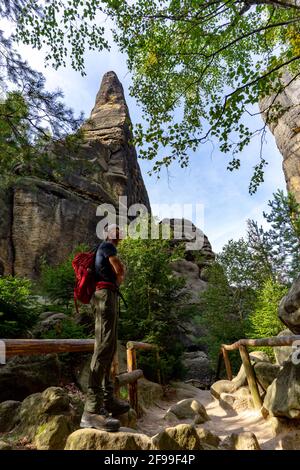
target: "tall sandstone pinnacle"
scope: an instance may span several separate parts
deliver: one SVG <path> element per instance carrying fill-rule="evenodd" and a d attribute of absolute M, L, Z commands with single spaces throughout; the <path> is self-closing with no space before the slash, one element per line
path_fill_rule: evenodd
<path fill-rule="evenodd" d="M 42 256 L 53 265 L 63 261 L 75 247 L 82 243 L 92 245 L 99 241 L 96 235 L 96 226 L 100 219 L 95 212 L 100 203 L 108 203 L 118 207 L 118 195 L 127 196 L 129 205 L 142 202 L 150 211 L 150 204 L 139 166 L 135 149 L 131 143 L 130 118 L 122 86 L 114 72 L 109 72 L 104 75 L 90 119 L 83 125 L 84 143 L 74 156 L 62 147 L 61 157 L 79 160 L 80 164 L 74 171 L 64 177 L 62 181 L 53 181 L 53 178 L 38 178 L 30 175 L 19 177 L 10 189 L 0 193 L 0 274 L 14 274 L 34 278 L 38 276 Z"/>
<path fill-rule="evenodd" d="M 290 83 L 278 97 L 271 96 L 263 99 L 260 103 L 260 109 L 264 119 L 266 116 L 266 111 L 270 105 L 279 105 L 281 114 L 279 118 L 270 123 L 269 127 L 275 138 L 277 146 L 283 157 L 283 169 L 288 191 L 292 192 L 296 198 L 297 202 L 300 203 L 300 79 L 296 79 Z M 291 76 L 286 72 L 281 80 L 287 85 L 291 80 Z"/>
<path fill-rule="evenodd" d="M 128 108 L 125 100 L 123 88 L 117 76 L 114 72 L 109 72 L 104 75 L 98 94 L 97 92 L 96 101 L 89 120 L 82 127 L 84 131 L 86 139 L 90 142 L 100 142 L 108 148 L 110 153 L 108 162 L 106 177 L 113 190 L 115 197 L 127 195 L 129 205 L 139 202 L 145 204 L 150 212 L 150 205 L 147 193 L 143 181 L 137 158 L 136 150 L 130 143 L 132 136 L 130 129 L 131 125 L 131 121 Z"/>

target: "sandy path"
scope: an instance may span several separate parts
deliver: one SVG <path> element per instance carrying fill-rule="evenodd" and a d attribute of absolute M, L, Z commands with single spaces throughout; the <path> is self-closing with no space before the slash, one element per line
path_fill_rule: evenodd
<path fill-rule="evenodd" d="M 215 398 L 213 398 L 209 391 L 204 391 L 191 386 L 182 384 L 184 387 L 179 390 L 175 399 L 166 401 L 160 400 L 155 403 L 155 405 L 147 409 L 147 411 L 138 422 L 138 430 L 148 435 L 152 436 L 168 426 L 174 426 L 174 424 L 167 423 L 163 418 L 168 408 L 180 400 L 186 398 L 194 398 L 200 401 L 204 405 L 211 420 L 200 426 L 211 431 L 222 439 L 233 432 L 251 431 L 256 435 L 262 449 L 266 450 L 273 449 L 281 449 L 281 435 L 275 437 L 270 422 L 262 417 L 259 411 L 253 410 L 248 410 L 238 413 L 231 409 L 224 409 Z M 188 419 L 180 422 L 192 423 Z"/>

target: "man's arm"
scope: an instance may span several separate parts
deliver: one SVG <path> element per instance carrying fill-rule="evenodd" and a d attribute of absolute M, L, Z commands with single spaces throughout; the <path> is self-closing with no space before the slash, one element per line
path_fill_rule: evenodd
<path fill-rule="evenodd" d="M 117 279 L 117 284 L 119 285 L 123 283 L 125 276 L 125 271 L 123 263 L 122 263 L 118 257 L 119 256 L 110 256 L 109 259 L 109 261 L 116 275 Z"/>

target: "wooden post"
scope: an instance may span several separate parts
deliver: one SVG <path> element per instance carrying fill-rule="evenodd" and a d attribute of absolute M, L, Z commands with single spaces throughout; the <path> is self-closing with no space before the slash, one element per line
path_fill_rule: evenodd
<path fill-rule="evenodd" d="M 228 352 L 225 348 L 225 347 L 221 346 L 223 347 L 221 348 L 225 366 L 228 380 L 230 380 L 231 381 L 233 377 L 232 374 L 231 364 L 230 361 L 229 357 Z"/>
<path fill-rule="evenodd" d="M 262 401 L 259 392 L 256 380 L 255 372 L 250 360 L 249 354 L 247 349 L 245 345 L 240 345 L 239 349 L 242 361 L 244 366 L 247 379 L 249 387 L 253 400 L 255 408 L 260 409 L 262 406 Z"/>
<path fill-rule="evenodd" d="M 143 377 L 143 371 L 140 369 L 136 369 L 135 371 L 122 373 L 116 376 L 115 380 L 119 385 L 120 386 L 127 385 L 137 381 L 139 379 Z"/>
<path fill-rule="evenodd" d="M 131 406 L 137 413 L 138 415 L 138 403 L 137 386 L 137 382 L 135 381 L 134 383 L 128 384 L 129 401 Z M 127 351 L 127 362 L 128 372 L 132 372 L 136 370 L 137 366 L 136 359 L 136 352 L 134 348 L 128 348 Z"/>
<path fill-rule="evenodd" d="M 223 356 L 222 349 L 221 347 L 218 357 L 217 369 L 215 379 L 214 381 L 218 381 L 220 377 L 221 368 L 222 364 Z"/>

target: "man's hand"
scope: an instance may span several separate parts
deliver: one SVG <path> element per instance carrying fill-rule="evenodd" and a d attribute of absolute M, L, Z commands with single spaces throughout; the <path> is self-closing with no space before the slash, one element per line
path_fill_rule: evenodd
<path fill-rule="evenodd" d="M 120 260 L 117 256 L 110 256 L 109 259 L 109 261 L 115 273 L 117 278 L 117 282 L 118 286 L 123 283 L 125 276 L 125 271 L 123 263 Z"/>

